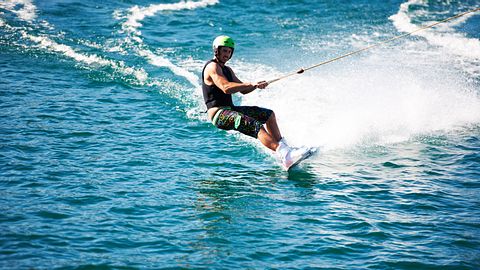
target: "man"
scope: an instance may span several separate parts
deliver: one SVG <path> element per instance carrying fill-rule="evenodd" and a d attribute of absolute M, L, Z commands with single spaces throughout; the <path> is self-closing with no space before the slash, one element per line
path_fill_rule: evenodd
<path fill-rule="evenodd" d="M 276 121 L 275 115 L 273 111 L 268 109 L 255 106 L 234 106 L 232 99 L 232 94 L 236 93 L 247 94 L 257 89 L 265 89 L 268 85 L 267 81 L 262 81 L 255 83 L 245 83 L 239 80 L 231 68 L 226 66 L 226 62 L 231 59 L 235 48 L 233 39 L 227 36 L 218 36 L 213 43 L 214 58 L 206 63 L 202 72 L 202 87 L 204 99 L 207 107 L 208 117 L 216 127 L 226 130 L 235 130 L 252 137 L 258 138 L 263 145 L 277 153 L 282 163 L 283 167 L 287 170 L 292 166 L 299 162 L 307 154 L 308 150 L 299 148 L 290 148 L 283 139 Z"/>

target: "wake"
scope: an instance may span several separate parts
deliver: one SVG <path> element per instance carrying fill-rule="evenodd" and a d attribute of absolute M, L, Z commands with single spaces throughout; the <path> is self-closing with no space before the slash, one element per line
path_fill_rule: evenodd
<path fill-rule="evenodd" d="M 114 18 L 126 20 L 122 25 L 122 32 L 128 35 L 125 41 L 131 45 L 133 41 L 139 44 L 134 46 L 137 54 L 147 59 L 150 64 L 160 67 L 165 67 L 171 70 L 175 74 L 184 78 L 197 90 L 200 86 L 198 76 L 184 68 L 174 64 L 168 59 L 160 55 L 154 53 L 144 45 L 141 32 L 139 29 L 142 25 L 142 21 L 147 17 L 155 16 L 158 13 L 164 11 L 173 11 L 190 10 L 200 8 L 204 8 L 218 3 L 218 0 L 205 0 L 196 2 L 192 1 L 180 2 L 172 4 L 153 4 L 146 7 L 142 7 L 134 6 L 129 9 L 127 15 L 123 16 L 121 10 L 114 13 Z"/>

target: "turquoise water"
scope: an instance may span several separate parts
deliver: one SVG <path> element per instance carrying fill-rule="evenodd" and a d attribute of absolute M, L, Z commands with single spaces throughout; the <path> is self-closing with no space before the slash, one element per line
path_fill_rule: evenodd
<path fill-rule="evenodd" d="M 238 43 L 231 66 L 244 81 L 267 80 L 395 36 L 479 6 L 479 1 L 287 1 L 199 1 L 195 2 L 115 1 L 7 1 L 0 2 L 0 269 L 463 269 L 480 269 L 480 14 L 471 14 L 444 25 L 270 85 L 267 89 L 236 98 L 236 103 L 271 107 L 276 113 L 283 134 L 291 144 L 319 147 L 319 153 L 289 173 L 282 170 L 274 156 L 254 140 L 214 128 L 205 117 L 198 77 L 204 62 L 211 57 L 211 42 L 217 34 L 230 34 Z"/>

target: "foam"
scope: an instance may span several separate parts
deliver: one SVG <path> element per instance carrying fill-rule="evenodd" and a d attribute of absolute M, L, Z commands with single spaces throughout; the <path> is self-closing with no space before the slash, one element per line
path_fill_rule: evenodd
<path fill-rule="evenodd" d="M 124 75 L 130 76 L 134 76 L 139 83 L 143 83 L 147 80 L 148 76 L 146 72 L 142 69 L 136 69 L 131 67 L 127 67 L 123 61 L 118 62 L 111 60 L 92 54 L 86 54 L 75 51 L 73 48 L 67 45 L 58 43 L 46 36 L 37 36 L 29 34 L 26 31 L 22 30 L 20 32 L 24 39 L 28 39 L 36 43 L 39 47 L 48 51 L 62 54 L 67 57 L 71 58 L 80 63 L 83 63 L 92 66 L 103 66 L 110 67 Z"/>
<path fill-rule="evenodd" d="M 122 25 L 122 32 L 126 33 L 128 36 L 125 40 L 126 44 L 138 43 L 133 46 L 136 53 L 148 60 L 150 64 L 161 67 L 165 67 L 171 70 L 175 74 L 184 78 L 195 88 L 200 87 L 198 76 L 187 69 L 174 64 L 168 59 L 160 55 L 154 53 L 143 45 L 143 40 L 141 37 L 141 32 L 137 29 L 142 26 L 141 22 L 147 17 L 153 16 L 157 13 L 163 11 L 176 11 L 190 9 L 202 8 L 219 3 L 219 0 L 204 0 L 199 2 L 189 1 L 183 1 L 171 4 L 153 4 L 146 7 L 132 6 L 128 11 L 128 15 L 122 16 L 122 11 L 115 11 L 113 15 L 116 19 L 125 21 Z"/>
<path fill-rule="evenodd" d="M 76 51 L 75 49 L 67 45 L 56 42 L 46 35 L 33 35 L 29 33 L 23 28 L 13 27 L 6 23 L 4 20 L 0 19 L 0 26 L 9 31 L 19 33 L 21 38 L 34 42 L 38 48 L 44 49 L 49 52 L 58 53 L 74 60 L 79 63 L 82 63 L 92 67 L 102 66 L 111 68 L 117 72 L 126 76 L 133 76 L 138 84 L 145 84 L 148 78 L 147 73 L 142 69 L 133 68 L 128 66 L 122 61 L 118 61 L 110 60 L 94 54 L 87 54 Z M 0 7 L 8 10 L 16 14 L 18 18 L 31 23 L 36 19 L 36 8 L 30 0 L 13 0 L 0 3 Z M 45 21 L 40 21 L 39 25 L 51 30 L 54 27 Z M 17 45 L 29 49 L 27 45 L 18 43 Z"/>
<path fill-rule="evenodd" d="M 31 22 L 35 20 L 37 16 L 36 13 L 36 7 L 32 2 L 31 0 L 3 0 L 0 4 L 0 8 L 2 8 L 10 11 L 14 13 L 22 20 L 26 21 Z"/>
<path fill-rule="evenodd" d="M 135 82 L 141 85 L 164 85 L 160 81 L 148 79 L 148 75 L 143 68 L 135 68 L 127 66 L 123 61 L 110 60 L 98 55 L 82 53 L 67 45 L 56 42 L 52 38 L 47 35 L 33 35 L 22 29 L 9 26 L 5 21 L 0 19 L 0 26 L 19 33 L 23 39 L 33 41 L 38 47 L 48 51 L 61 54 L 78 62 L 93 67 L 103 66 L 108 67 L 125 76 L 134 76 Z M 199 77 L 185 69 L 177 66 L 164 57 L 157 55 L 141 46 L 134 47 L 139 55 L 148 59 L 150 63 L 156 66 L 163 66 L 168 68 L 176 74 L 185 78 L 195 87 L 199 87 L 198 78 Z M 214 3 L 219 1 L 210 1 L 194 2 L 188 1 L 175 4 L 168 4 L 152 5 L 146 8 L 132 8 L 138 12 L 132 15 L 127 22 L 139 21 L 148 16 L 152 16 L 157 12 L 161 10 L 170 10 L 191 9 Z M 17 17 L 30 23 L 36 19 L 36 9 L 31 0 L 11 0 L 0 3 L 0 7 L 10 11 L 17 15 Z M 80 43 L 93 48 L 99 49 L 103 49 L 101 45 L 81 39 Z M 120 46 L 108 47 L 107 51 L 125 53 L 124 49 Z M 131 33 L 128 39 L 142 44 L 142 38 Z M 41 21 L 38 26 L 42 26 L 51 30 L 54 28 L 47 21 Z M 120 12 L 113 13 L 117 18 L 121 17 Z M 18 44 L 21 47 L 26 45 Z"/>
<path fill-rule="evenodd" d="M 129 14 L 126 21 L 122 25 L 122 29 L 127 32 L 136 34 L 137 35 L 141 35 L 141 32 L 137 29 L 142 26 L 141 22 L 147 17 L 154 16 L 157 12 L 170 10 L 170 11 L 201 8 L 205 7 L 219 3 L 219 0 L 204 0 L 196 2 L 192 1 L 182 1 L 177 3 L 169 4 L 153 4 L 146 7 L 133 6 L 129 10 Z M 118 19 L 120 17 L 118 13 L 114 13 Z"/>
<path fill-rule="evenodd" d="M 156 66 L 162 67 L 166 67 L 172 71 L 176 75 L 186 78 L 189 82 L 191 84 L 196 88 L 200 87 L 199 80 L 198 76 L 184 68 L 174 65 L 171 61 L 164 57 L 155 54 L 149 50 L 143 49 L 137 49 L 137 53 L 141 56 L 149 60 L 150 63 Z"/>

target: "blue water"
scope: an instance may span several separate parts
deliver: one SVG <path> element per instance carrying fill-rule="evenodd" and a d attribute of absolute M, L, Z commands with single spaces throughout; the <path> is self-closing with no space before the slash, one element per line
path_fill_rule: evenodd
<path fill-rule="evenodd" d="M 0 8 L 0 269 L 433 269 L 480 269 L 480 16 L 479 12 L 369 51 L 272 84 L 267 89 L 234 98 L 237 103 L 269 107 L 275 111 L 283 134 L 291 144 L 319 147 L 319 153 L 291 172 L 283 171 L 274 155 L 255 141 L 241 135 L 216 129 L 206 120 L 198 79 L 204 62 L 211 57 L 211 42 L 216 35 L 228 34 L 238 42 L 230 65 L 244 81 L 271 79 L 415 29 L 419 27 L 479 7 L 480 1 L 240 1 L 159 2 L 150 0 L 134 1 L 58 1 L 2 0 Z"/>

